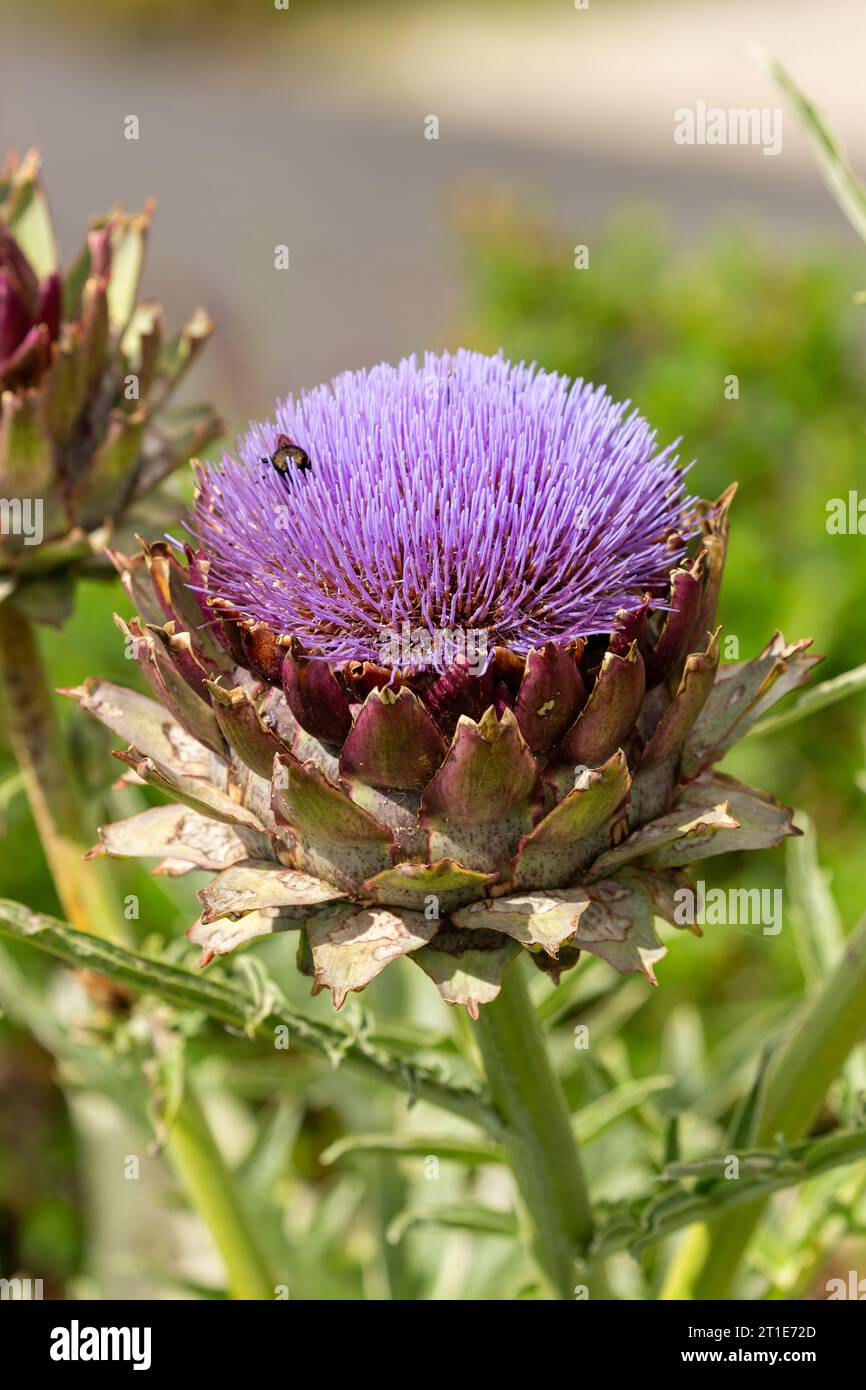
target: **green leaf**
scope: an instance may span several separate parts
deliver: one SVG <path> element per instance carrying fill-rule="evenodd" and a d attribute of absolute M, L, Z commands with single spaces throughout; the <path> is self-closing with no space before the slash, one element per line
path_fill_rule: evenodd
<path fill-rule="evenodd" d="M 478 1234 L 505 1236 L 514 1239 L 518 1234 L 518 1222 L 513 1212 L 496 1210 L 468 1204 L 462 1205 L 455 1204 L 423 1208 L 412 1208 L 402 1211 L 391 1221 L 386 1233 L 386 1238 L 390 1244 L 397 1244 L 411 1228 L 422 1226 L 463 1230 Z"/>
<path fill-rule="evenodd" d="M 866 689 L 866 663 L 808 689 L 791 702 L 786 709 L 759 722 L 745 736 L 743 741 L 773 733 L 836 703 L 841 700 Z"/>
<path fill-rule="evenodd" d="M 805 814 L 798 812 L 798 825 L 803 832 L 802 836 L 789 839 L 786 845 L 786 877 L 796 944 L 807 987 L 817 987 L 836 965 L 844 950 L 844 934 L 838 910 L 818 860 L 816 836 L 813 824 Z"/>
<path fill-rule="evenodd" d="M 342 1007 L 349 992 L 362 990 L 390 961 L 424 947 L 436 933 L 439 923 L 427 919 L 424 914 L 404 908 L 397 910 L 373 906 L 366 908 L 350 903 L 324 907 L 309 918 L 305 929 L 311 952 L 316 985 L 330 987 L 336 1009 Z M 322 891 L 327 893 L 328 885 L 321 885 Z"/>
<path fill-rule="evenodd" d="M 866 188 L 850 168 L 844 149 L 813 105 L 799 89 L 783 65 L 758 44 L 751 47 L 752 55 L 765 69 L 791 103 L 816 154 L 823 177 L 839 206 L 861 238 L 866 242 Z"/>
<path fill-rule="evenodd" d="M 672 1073 L 676 1084 L 686 1094 L 691 1095 L 703 1088 L 706 1060 L 706 1044 L 703 1019 L 700 1010 L 687 1001 L 681 1001 L 672 1008 L 663 1028 L 661 1043 L 661 1064 Z"/>
<path fill-rule="evenodd" d="M 159 357 L 159 373 L 166 381 L 168 389 L 166 395 L 175 388 L 213 331 L 214 325 L 204 309 L 197 308 L 189 321 L 175 338 L 164 345 Z"/>
<path fill-rule="evenodd" d="M 678 1161 L 680 1154 L 680 1114 L 673 1114 L 668 1121 L 665 1138 L 664 1161 L 665 1165 Z"/>
<path fill-rule="evenodd" d="M 431 1156 L 439 1160 L 460 1163 L 471 1167 L 506 1162 L 504 1152 L 497 1147 L 437 1136 L 370 1134 L 349 1134 L 329 1146 L 319 1158 L 325 1166 L 337 1163 L 347 1156 L 358 1153 L 427 1158 Z"/>
<path fill-rule="evenodd" d="M 52 1011 L 48 1009 L 5 947 L 0 944 L 0 1017 L 8 1017 L 17 1025 L 28 1030 L 58 1061 L 62 1080 L 66 1086 L 82 1086 L 109 1097 L 144 1134 L 150 1134 L 147 1096 L 138 1067 L 127 1067 L 124 1060 L 104 1053 L 101 1049 L 73 1040 L 68 1029 L 58 1023 Z"/>
<path fill-rule="evenodd" d="M 15 796 L 20 792 L 26 790 L 23 775 L 17 768 L 13 768 L 0 779 L 0 830 L 5 826 L 5 818 L 7 810 Z"/>
<path fill-rule="evenodd" d="M 768 1066 L 775 1049 L 770 1044 L 763 1049 L 752 1085 L 743 1097 L 733 1117 L 729 1133 L 729 1140 L 732 1148 L 738 1148 L 749 1144 L 754 1137 Z"/>
<path fill-rule="evenodd" d="M 660 1194 L 601 1207 L 591 1250 L 595 1256 L 604 1256 L 629 1247 L 635 1255 L 691 1223 L 724 1217 L 733 1210 L 754 1203 L 783 1189 L 866 1158 L 866 1128 L 776 1149 L 750 1149 L 714 1155 L 688 1163 L 675 1163 L 666 1168 L 660 1179 L 670 1185 Z M 733 1156 L 740 1163 L 740 1177 L 732 1180 L 723 1176 Z M 699 1189 L 683 1185 L 694 1180 L 700 1183 Z"/>
<path fill-rule="evenodd" d="M 270 1120 L 265 1116 L 257 1127 L 254 1143 L 250 1151 L 239 1166 L 237 1171 L 240 1184 L 249 1195 L 262 1202 L 268 1201 L 285 1173 L 286 1155 L 290 1153 L 298 1134 L 302 1112 L 296 1103 L 283 1101 L 276 1106 Z"/>
<path fill-rule="evenodd" d="M 274 861 L 249 858 L 221 870 L 197 895 L 204 906 L 203 921 L 208 924 L 222 917 L 270 908 L 310 906 L 311 912 L 315 905 L 346 896 L 341 891 L 320 880 L 288 868 Z"/>
<path fill-rule="evenodd" d="M 184 1276 L 177 1272 L 165 1269 L 162 1265 L 152 1261 L 142 1260 L 135 1262 L 135 1269 L 143 1277 L 157 1286 L 178 1293 L 188 1295 L 196 1300 L 211 1301 L 227 1301 L 230 1293 L 224 1288 L 218 1288 Z"/>
<path fill-rule="evenodd" d="M 587 1104 L 574 1118 L 574 1130 L 579 1142 L 585 1145 L 596 1138 L 624 1115 L 640 1107 L 649 1097 L 662 1091 L 670 1090 L 674 1085 L 674 1078 L 667 1075 L 656 1075 L 624 1084 L 611 1093 Z"/>
<path fill-rule="evenodd" d="M 71 571 L 61 570 L 54 574 L 21 580 L 14 592 L 14 606 L 32 621 L 46 624 L 60 629 L 73 612 L 75 601 L 75 586 Z"/>
<path fill-rule="evenodd" d="M 36 913 L 12 900 L 0 899 L 0 933 L 30 944 L 74 968 L 94 970 L 141 993 L 152 994 L 174 1005 L 200 1010 L 217 1021 L 273 1041 L 277 1025 L 287 1028 L 291 1046 L 323 1056 L 334 1064 L 341 1062 L 407 1092 L 411 1099 L 424 1099 L 482 1127 L 498 1139 L 502 1125 L 481 1086 L 451 1081 L 435 1066 L 402 1056 L 393 1056 L 381 1043 L 343 1025 L 313 1019 L 280 1000 L 264 1011 L 257 999 L 234 983 L 219 981 L 118 946 L 97 937 L 82 933 L 55 919 Z"/>
<path fill-rule="evenodd" d="M 433 981 L 446 1003 L 465 1005 L 470 1016 L 477 1021 L 480 1006 L 491 1002 L 499 994 L 505 970 L 520 948 L 516 942 L 501 934 L 482 931 L 463 931 L 446 925 L 438 931 L 432 943 L 413 953 L 410 958 Z"/>
<path fill-rule="evenodd" d="M 186 1059 L 184 1038 L 176 1033 L 159 1046 L 152 1065 L 146 1069 L 146 1075 L 151 1087 L 151 1117 L 158 1144 L 163 1145 L 178 1115 L 183 1099 L 186 1081 Z"/>
<path fill-rule="evenodd" d="M 845 936 L 838 908 L 818 858 L 817 841 L 813 824 L 807 815 L 799 811 L 798 819 L 803 835 L 789 841 L 786 846 L 787 883 L 795 941 L 808 993 L 816 993 L 843 957 L 845 949 Z M 866 1064 L 861 1049 L 855 1049 L 845 1062 L 844 1071 L 854 1093 L 862 1091 L 866 1077 Z"/>

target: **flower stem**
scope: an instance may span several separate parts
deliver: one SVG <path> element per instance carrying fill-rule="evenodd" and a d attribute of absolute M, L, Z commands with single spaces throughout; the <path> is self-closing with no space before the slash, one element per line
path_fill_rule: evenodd
<path fill-rule="evenodd" d="M 216 1143 L 195 1091 L 187 1080 L 182 1101 L 168 1128 L 165 1143 L 170 1162 L 192 1205 L 209 1230 L 224 1262 L 231 1296 L 234 1300 L 274 1300 L 276 1287 L 267 1273 L 265 1259 L 252 1235 L 246 1215 L 242 1209 L 234 1180 Z"/>
<path fill-rule="evenodd" d="M 863 1039 L 866 1024 L 866 918 L 847 939 L 845 952 L 827 981 L 789 1031 L 769 1069 L 752 1142 L 758 1147 L 774 1143 L 780 1134 L 790 1143 L 808 1134 L 828 1090 L 853 1048 Z M 728 1298 L 746 1249 L 767 1204 L 759 1201 L 731 1212 L 720 1227 L 713 1224 L 694 1227 L 678 1252 L 662 1295 L 666 1299 L 711 1299 Z"/>
<path fill-rule="evenodd" d="M 579 1267 L 592 1235 L 592 1214 L 581 1160 L 564 1096 L 550 1063 L 539 1024 L 518 962 L 506 972 L 499 996 L 482 1008 L 477 1027 L 478 1041 L 493 1100 L 505 1127 L 501 1138 L 533 1229 L 533 1251 L 557 1298 L 573 1298 L 575 1283 L 586 1282 Z"/>
<path fill-rule="evenodd" d="M 68 764 L 33 624 L 8 604 L 0 603 L 0 671 L 5 689 L 3 705 L 10 741 L 23 775 L 30 805 L 59 898 L 71 923 L 81 931 L 119 942 L 124 938 L 124 918 L 114 895 L 106 864 L 85 862 L 87 816 L 78 803 L 74 778 Z M 166 1147 L 176 1173 L 193 1208 L 208 1227 L 225 1261 L 229 1285 L 234 1297 L 244 1299 L 273 1299 L 275 1289 L 244 1220 L 231 1176 L 193 1091 L 187 1086 L 167 1137 Z"/>
<path fill-rule="evenodd" d="M 0 670 L 4 688 L 3 715 L 12 748 L 22 774 L 32 812 L 59 899 L 70 923 L 82 931 L 93 932 L 116 941 L 123 937 L 123 917 L 115 903 L 104 864 L 86 865 L 83 858 L 88 845 L 82 837 L 88 829 L 77 802 L 33 623 L 7 603 L 0 603 Z"/>

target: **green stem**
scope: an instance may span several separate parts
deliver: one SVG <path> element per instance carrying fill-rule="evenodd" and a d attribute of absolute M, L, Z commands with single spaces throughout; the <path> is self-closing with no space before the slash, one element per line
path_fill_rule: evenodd
<path fill-rule="evenodd" d="M 56 890 L 67 918 L 75 927 L 119 941 L 123 935 L 123 919 L 111 891 L 106 864 L 85 865 L 87 819 L 76 802 L 73 777 L 70 772 L 33 623 L 7 603 L 0 603 L 0 671 L 4 688 L 3 713 L 12 749 L 21 771 L 32 812 Z"/>
<path fill-rule="evenodd" d="M 828 1090 L 853 1048 L 863 1039 L 866 1028 L 866 918 L 848 938 L 844 954 L 828 980 L 790 1030 L 770 1066 L 752 1140 L 756 1146 L 774 1143 L 780 1134 L 790 1143 L 809 1133 Z M 723 1225 L 712 1224 L 695 1227 L 683 1243 L 672 1266 L 662 1298 L 728 1299 L 744 1254 L 766 1205 L 764 1201 L 753 1203 L 727 1216 Z"/>
<path fill-rule="evenodd" d="M 236 1300 L 274 1300 L 275 1286 L 266 1270 L 266 1262 L 251 1233 L 249 1222 L 242 1208 L 233 1177 L 216 1145 L 211 1129 L 191 1084 L 187 1080 L 182 1101 L 168 1128 L 165 1144 L 170 1161 L 191 1203 L 208 1228 L 221 1255 L 226 1269 L 231 1297 Z"/>
<path fill-rule="evenodd" d="M 0 602 L 0 671 L 5 689 L 4 709 L 11 745 L 22 773 L 30 804 L 58 896 L 69 919 L 80 931 L 117 941 L 123 938 L 125 920 L 113 893 L 106 865 L 85 863 L 87 816 L 78 802 L 75 781 L 68 764 L 33 624 L 18 610 Z M 225 1259 L 229 1285 L 237 1298 L 274 1298 L 273 1287 L 245 1225 L 232 1190 L 232 1180 L 194 1094 L 187 1087 L 166 1144 L 176 1172 L 194 1209 L 208 1226 Z"/>
<path fill-rule="evenodd" d="M 536 1257 L 557 1298 L 574 1298 L 575 1283 L 585 1282 L 579 1267 L 592 1235 L 592 1214 L 581 1161 L 564 1095 L 548 1058 L 541 1030 L 518 962 L 506 974 L 499 996 L 483 1008 L 477 1026 L 478 1041 L 493 1100 L 505 1127 L 501 1139 L 533 1228 L 533 1246 Z"/>

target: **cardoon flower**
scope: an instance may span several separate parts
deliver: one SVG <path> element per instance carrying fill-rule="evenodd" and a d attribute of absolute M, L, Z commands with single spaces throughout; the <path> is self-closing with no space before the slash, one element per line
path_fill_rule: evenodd
<path fill-rule="evenodd" d="M 168 397 L 211 330 L 207 315 L 199 309 L 175 340 L 163 341 L 161 309 L 136 300 L 152 206 L 130 215 L 118 208 L 93 220 L 82 251 L 64 273 L 60 269 L 51 219 L 39 175 L 38 156 L 32 151 L 22 162 L 10 157 L 0 181 L 0 602 L 14 596 L 15 606 L 33 618 L 58 622 L 69 609 L 72 569 L 97 567 L 108 536 L 128 537 L 179 515 L 176 503 L 152 494 L 169 473 L 218 434 L 220 421 L 208 407 L 166 411 Z"/>
<path fill-rule="evenodd" d="M 792 830 L 790 810 L 712 767 L 777 698 L 805 681 L 815 660 L 776 634 L 758 658 L 720 669 L 716 618 L 733 487 L 713 504 L 690 498 L 677 460 L 636 412 L 613 403 L 604 390 L 495 358 L 462 352 L 349 374 L 283 405 L 211 470 L 202 470 L 189 530 L 196 544 L 150 543 L 135 558 L 113 557 L 141 617 L 122 627 L 157 701 L 93 679 L 71 694 L 132 745 L 117 757 L 172 801 L 102 829 L 98 853 L 157 857 L 159 872 L 208 871 L 201 919 L 189 931 L 206 961 L 267 933 L 291 931 L 298 943 L 298 967 L 341 1003 L 400 955 L 410 955 L 451 1002 L 473 1013 L 497 995 L 507 963 L 523 948 L 555 981 L 585 950 L 652 981 L 663 951 L 653 919 L 672 920 L 687 865 L 710 854 L 773 845 Z"/>

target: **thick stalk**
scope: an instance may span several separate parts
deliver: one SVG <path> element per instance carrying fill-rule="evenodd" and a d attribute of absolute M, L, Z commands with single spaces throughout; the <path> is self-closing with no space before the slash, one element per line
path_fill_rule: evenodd
<path fill-rule="evenodd" d="M 553 1072 L 519 962 L 506 972 L 500 995 L 482 1008 L 477 1028 L 478 1042 L 494 1103 L 505 1126 L 502 1141 L 532 1226 L 534 1253 L 557 1298 L 573 1298 L 576 1284 L 589 1283 L 580 1265 L 592 1234 L 592 1216 L 581 1160 L 563 1092 Z M 588 1292 L 603 1297 L 600 1280 Z"/>
<path fill-rule="evenodd" d="M 779 1135 L 792 1142 L 808 1134 L 828 1090 L 853 1048 L 863 1039 L 866 1032 L 866 918 L 847 939 L 845 952 L 831 975 L 788 1034 L 769 1069 L 753 1142 L 757 1146 L 773 1144 Z M 763 1201 L 733 1211 L 720 1226 L 713 1224 L 696 1226 L 682 1244 L 661 1296 L 667 1299 L 728 1299 L 745 1251 L 767 1204 Z"/>
<path fill-rule="evenodd" d="M 84 862 L 88 818 L 78 803 L 74 779 L 67 761 L 33 625 L 23 614 L 0 602 L 0 665 L 4 688 L 3 710 L 11 744 L 24 778 L 30 804 L 59 899 L 72 924 L 84 932 L 118 941 L 124 937 L 124 918 L 113 893 L 105 864 Z M 243 1218 L 226 1165 L 193 1092 L 187 1087 L 168 1136 L 167 1149 L 176 1173 L 194 1209 L 208 1227 L 225 1260 L 229 1286 L 237 1299 L 272 1299 L 275 1291 Z"/>
<path fill-rule="evenodd" d="M 123 938 L 123 920 L 110 888 L 105 864 L 85 865 L 87 825 L 73 791 L 73 780 L 68 764 L 32 622 L 11 606 L 0 602 L 0 670 L 4 682 L 2 718 L 25 783 L 29 803 L 59 899 L 70 923 L 83 931 L 93 932 L 116 941 Z"/>

